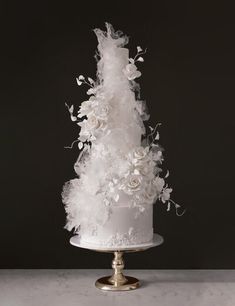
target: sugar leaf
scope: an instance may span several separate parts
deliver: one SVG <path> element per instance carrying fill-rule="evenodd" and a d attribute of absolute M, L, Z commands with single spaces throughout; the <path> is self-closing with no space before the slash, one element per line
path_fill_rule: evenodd
<path fill-rule="evenodd" d="M 82 82 L 78 79 L 80 78 L 76 78 L 77 84 L 79 86 L 83 85 L 82 84 Z"/>
<path fill-rule="evenodd" d="M 87 94 L 90 95 L 94 94 L 95 92 L 94 88 L 92 87 L 88 89 Z"/>
<path fill-rule="evenodd" d="M 158 131 L 155 137 L 155 140 L 159 140 L 160 136 Z"/>
<path fill-rule="evenodd" d="M 169 211 L 171 207 L 171 203 L 169 201 L 167 204 L 167 211 Z"/>
<path fill-rule="evenodd" d="M 109 184 L 109 187 L 113 187 L 113 182 L 109 182 L 108 186 Z"/>
<path fill-rule="evenodd" d="M 86 78 L 82 75 L 79 75 L 78 79 L 80 80 L 84 80 Z"/>
<path fill-rule="evenodd" d="M 135 175 L 139 175 L 140 173 L 138 169 L 134 169 L 134 173 Z"/>
<path fill-rule="evenodd" d="M 69 108 L 69 106 L 66 102 L 65 105 L 67 108 L 70 114 L 72 114 L 74 110 L 74 106 L 72 104 Z"/>
<path fill-rule="evenodd" d="M 143 57 L 139 57 L 137 60 L 137 61 L 141 62 L 145 62 L 144 61 Z"/>
<path fill-rule="evenodd" d="M 72 104 L 71 107 L 68 109 L 70 113 L 73 113 L 74 109 L 74 106 Z"/>
<path fill-rule="evenodd" d="M 142 51 L 143 51 L 141 47 L 139 46 L 137 46 L 137 49 L 138 53 Z"/>
<path fill-rule="evenodd" d="M 166 179 L 169 175 L 169 170 L 167 170 L 167 172 L 165 176 Z"/>
<path fill-rule="evenodd" d="M 76 117 L 72 115 L 71 116 L 71 120 L 73 121 L 77 121 L 77 117 Z"/>
<path fill-rule="evenodd" d="M 118 202 L 119 198 L 119 194 L 116 194 L 114 198 L 115 202 Z"/>
<path fill-rule="evenodd" d="M 132 64 L 134 64 L 134 59 L 133 58 L 129 58 L 129 62 Z"/>
<path fill-rule="evenodd" d="M 89 80 L 90 84 L 94 84 L 94 80 L 92 78 L 88 77 L 88 82 Z"/>

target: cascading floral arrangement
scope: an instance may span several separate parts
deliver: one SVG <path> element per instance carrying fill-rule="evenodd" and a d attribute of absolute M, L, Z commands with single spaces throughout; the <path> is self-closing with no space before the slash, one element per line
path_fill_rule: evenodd
<path fill-rule="evenodd" d="M 76 78 L 77 86 L 88 85 L 88 100 L 82 102 L 78 110 L 71 106 L 66 105 L 70 114 L 71 120 L 75 122 L 80 129 L 78 137 L 68 148 L 72 148 L 76 143 L 81 151 L 74 166 L 77 178 L 71 180 L 64 185 L 62 196 L 67 214 L 67 223 L 65 227 L 69 230 L 74 229 L 75 233 L 97 224 L 104 224 L 108 219 L 114 205 L 126 205 L 138 207 L 139 214 L 144 211 L 147 205 L 151 205 L 158 200 L 167 205 L 168 211 L 173 203 L 177 211 L 180 206 L 169 198 L 173 188 L 169 188 L 165 181 L 169 174 L 168 170 L 163 177 L 161 166 L 163 159 L 162 148 L 159 143 L 158 123 L 155 127 L 146 126 L 142 123 L 150 118 L 146 111 L 145 102 L 139 99 L 139 86 L 135 80 L 142 75 L 136 65 L 143 62 L 145 51 L 138 45 L 136 56 L 129 59 L 129 50 L 123 47 L 128 43 L 128 38 L 119 31 L 115 32 L 110 24 L 106 23 L 107 32 L 95 29 L 98 40 L 97 80 L 81 75 Z M 146 130 L 150 131 L 146 137 Z"/>

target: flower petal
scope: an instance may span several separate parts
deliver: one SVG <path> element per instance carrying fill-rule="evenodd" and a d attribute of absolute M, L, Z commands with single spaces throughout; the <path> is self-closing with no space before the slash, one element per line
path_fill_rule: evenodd
<path fill-rule="evenodd" d="M 78 79 L 80 78 L 76 78 L 77 84 L 79 86 L 83 85 L 82 84 L 82 82 Z"/>
<path fill-rule="evenodd" d="M 81 142 L 78 143 L 78 148 L 81 150 L 83 147 L 83 143 Z"/>
<path fill-rule="evenodd" d="M 92 78 L 88 77 L 88 82 L 89 80 L 90 84 L 94 84 L 94 80 Z"/>
<path fill-rule="evenodd" d="M 143 57 L 139 57 L 137 60 L 137 61 L 141 62 L 145 62 L 144 61 Z"/>

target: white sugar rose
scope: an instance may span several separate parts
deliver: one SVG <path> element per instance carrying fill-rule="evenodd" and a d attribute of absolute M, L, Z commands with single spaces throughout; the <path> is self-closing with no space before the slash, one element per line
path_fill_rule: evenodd
<path fill-rule="evenodd" d="M 133 157 L 138 160 L 140 160 L 144 159 L 147 155 L 148 151 L 148 147 L 144 148 L 145 147 L 139 147 L 135 149 L 133 153 Z"/>
<path fill-rule="evenodd" d="M 107 117 L 109 113 L 109 108 L 108 104 L 105 104 L 101 103 L 95 108 L 94 112 L 95 116 L 103 120 L 107 120 Z"/>
<path fill-rule="evenodd" d="M 127 80 L 134 80 L 134 79 L 139 77 L 141 76 L 141 72 L 137 70 L 137 69 L 136 65 L 132 64 L 128 64 L 123 70 L 124 75 L 129 79 Z"/>
<path fill-rule="evenodd" d="M 97 117 L 93 115 L 92 115 L 90 116 L 89 116 L 86 122 L 86 129 L 90 131 L 92 131 L 98 129 L 101 125 L 101 123 Z"/>
<path fill-rule="evenodd" d="M 148 154 L 149 150 L 149 149 L 147 146 L 146 148 L 142 147 L 137 147 L 136 149 L 129 154 L 128 153 L 128 158 L 131 164 L 135 166 L 135 168 L 141 168 L 139 169 L 145 168 L 148 166 L 149 158 Z"/>
<path fill-rule="evenodd" d="M 120 189 L 124 191 L 126 193 L 130 195 L 131 195 L 135 192 L 140 190 L 141 186 L 142 178 L 140 175 L 136 175 L 132 174 L 130 175 L 129 175 L 121 185 L 119 188 Z"/>
<path fill-rule="evenodd" d="M 141 185 L 141 180 L 139 176 L 135 175 L 131 175 L 128 180 L 127 185 L 127 187 L 133 190 L 135 190 L 139 189 L 140 183 Z"/>

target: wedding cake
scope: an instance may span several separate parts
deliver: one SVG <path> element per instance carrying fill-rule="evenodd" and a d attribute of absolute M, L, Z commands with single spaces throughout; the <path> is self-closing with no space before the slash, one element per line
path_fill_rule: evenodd
<path fill-rule="evenodd" d="M 88 98 L 77 108 L 73 106 L 67 106 L 72 120 L 79 128 L 78 138 L 73 142 L 71 148 L 77 143 L 80 153 L 74 167 L 77 177 L 64 184 L 62 196 L 67 215 L 66 229 L 73 230 L 75 234 L 79 235 L 81 243 L 89 243 L 99 246 L 128 246 L 150 242 L 153 237 L 153 205 L 158 199 L 166 204 L 169 211 L 171 201 L 170 196 L 172 189 L 165 184 L 165 179 L 169 173 L 162 176 L 161 164 L 163 160 L 162 149 L 158 142 L 159 138 L 158 123 L 154 128 L 143 123 L 149 118 L 146 112 L 145 102 L 140 99 L 139 92 L 139 86 L 135 80 L 141 76 L 141 72 L 136 67 L 144 61 L 143 56 L 144 52 L 140 46 L 137 47 L 137 54 L 133 57 L 129 57 L 129 50 L 124 47 L 128 42 L 128 38 L 119 31 L 115 32 L 110 24 L 106 24 L 107 32 L 95 28 L 95 33 L 98 39 L 97 66 L 97 76 L 96 80 L 81 75 L 76 79 L 79 86 L 86 84 L 89 88 L 87 92 Z"/>

